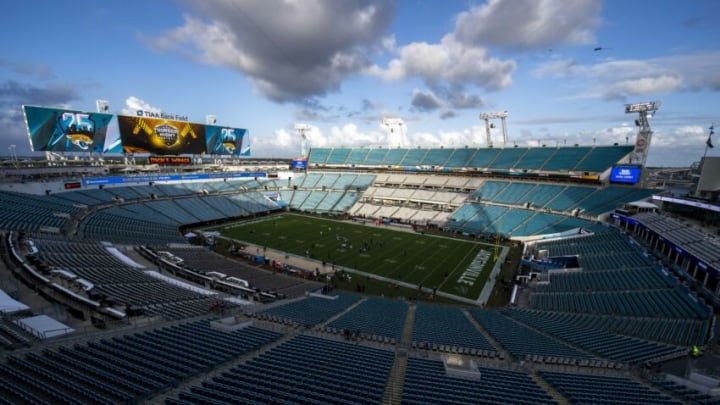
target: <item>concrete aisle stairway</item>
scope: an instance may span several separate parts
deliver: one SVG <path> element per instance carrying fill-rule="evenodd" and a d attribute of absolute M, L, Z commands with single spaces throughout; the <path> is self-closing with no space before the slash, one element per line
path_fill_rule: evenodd
<path fill-rule="evenodd" d="M 406 320 L 400 342 L 397 343 L 394 361 L 384 394 L 382 403 L 385 405 L 397 405 L 401 403 L 406 369 L 407 367 L 408 355 L 412 340 L 412 334 L 416 309 L 415 305 L 411 305 L 408 310 Z"/>
<path fill-rule="evenodd" d="M 537 373 L 531 373 L 531 378 L 544 390 L 553 397 L 554 400 L 558 402 L 559 405 L 568 405 L 570 402 L 564 397 Z"/>

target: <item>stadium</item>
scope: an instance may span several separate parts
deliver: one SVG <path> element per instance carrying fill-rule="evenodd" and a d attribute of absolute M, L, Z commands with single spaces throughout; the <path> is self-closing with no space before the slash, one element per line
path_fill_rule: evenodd
<path fill-rule="evenodd" d="M 4 161 L 0 194 L 2 241 L 0 402 L 11 404 L 81 403 L 250 404 L 444 404 L 497 403 L 720 404 L 717 315 L 720 308 L 720 243 L 694 219 L 680 215 L 683 207 L 703 210 L 703 224 L 718 224 L 718 161 L 705 160 L 694 198 L 678 196 L 657 185 L 664 174 L 644 167 L 652 133 L 646 114 L 657 108 L 656 103 L 626 105 L 626 113 L 639 115 L 636 141 L 628 145 L 583 145 L 520 147 L 504 143 L 481 148 L 320 148 L 304 144 L 296 159 L 260 159 L 247 156 L 247 130 L 190 122 L 179 116 L 117 116 L 122 155 L 102 155 L 105 131 L 115 117 L 99 104 L 97 113 L 23 106 L 32 149 L 47 152 L 46 159 L 22 160 L 12 156 Z"/>

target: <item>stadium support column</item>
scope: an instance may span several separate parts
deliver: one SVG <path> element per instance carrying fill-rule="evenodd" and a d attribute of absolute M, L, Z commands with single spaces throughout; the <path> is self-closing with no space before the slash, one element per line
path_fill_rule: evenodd
<path fill-rule="evenodd" d="M 485 121 L 486 137 L 487 147 L 493 147 L 494 145 L 491 132 L 491 128 L 495 128 L 494 123 L 491 123 L 490 120 L 495 119 L 501 119 L 501 123 L 503 139 L 503 147 L 507 146 L 507 139 L 506 118 L 508 114 L 507 110 L 501 112 L 481 113 L 479 118 Z"/>
<path fill-rule="evenodd" d="M 109 101 L 101 99 L 96 99 L 96 111 L 99 113 L 108 114 L 110 106 L 109 105 Z M 103 165 L 104 161 L 102 157 L 102 151 L 97 153 L 98 163 L 99 165 Z M 88 152 L 88 160 L 92 162 L 93 160 L 93 153 L 91 149 Z"/>

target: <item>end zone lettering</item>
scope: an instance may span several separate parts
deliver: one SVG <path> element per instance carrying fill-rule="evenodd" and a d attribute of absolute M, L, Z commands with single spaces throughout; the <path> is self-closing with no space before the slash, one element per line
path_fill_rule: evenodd
<path fill-rule="evenodd" d="M 149 163 L 152 164 L 178 165 L 185 164 L 190 164 L 191 162 L 190 157 L 184 156 L 149 156 Z"/>

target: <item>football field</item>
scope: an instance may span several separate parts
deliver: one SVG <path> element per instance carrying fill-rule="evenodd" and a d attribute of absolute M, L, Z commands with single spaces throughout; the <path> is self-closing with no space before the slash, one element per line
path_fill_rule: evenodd
<path fill-rule="evenodd" d="M 477 298 L 494 264 L 494 246 L 477 242 L 441 236 L 424 235 L 414 232 L 394 230 L 392 226 L 366 225 L 292 214 L 284 214 L 254 221 L 225 226 L 216 229 L 226 237 L 324 262 L 329 266 L 333 264 L 428 288 L 471 299 Z"/>

